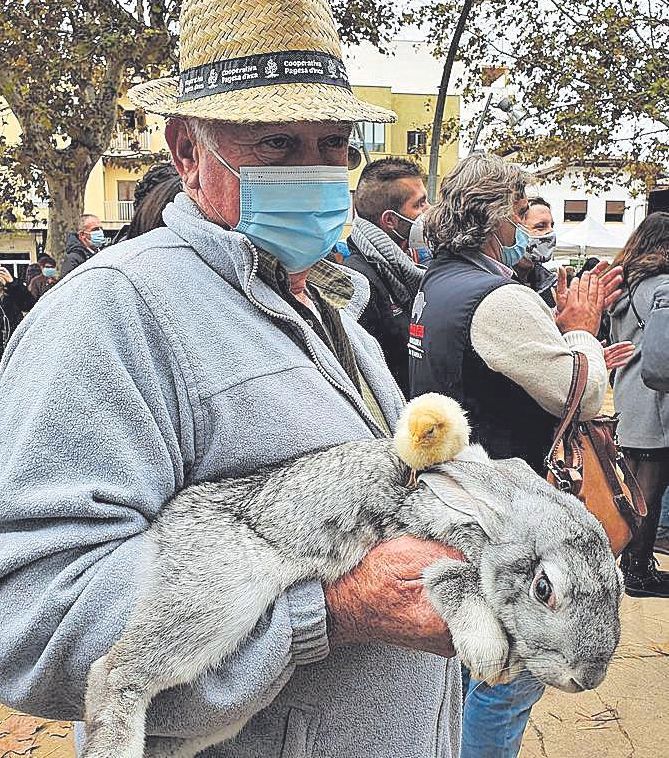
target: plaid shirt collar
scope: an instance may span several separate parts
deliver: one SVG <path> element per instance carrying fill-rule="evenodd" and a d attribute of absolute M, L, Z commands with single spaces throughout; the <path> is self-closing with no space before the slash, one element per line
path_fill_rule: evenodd
<path fill-rule="evenodd" d="M 307 285 L 311 285 L 317 289 L 321 297 L 336 309 L 342 309 L 349 303 L 354 293 L 354 287 L 349 277 L 325 259 L 316 263 L 310 270 L 307 280 Z M 277 292 L 284 291 L 288 279 L 288 274 L 277 259 L 265 251 L 258 248 L 258 274 L 260 278 Z"/>

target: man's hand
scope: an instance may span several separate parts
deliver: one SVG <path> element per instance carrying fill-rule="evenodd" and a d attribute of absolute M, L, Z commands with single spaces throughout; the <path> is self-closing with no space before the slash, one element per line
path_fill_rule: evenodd
<path fill-rule="evenodd" d="M 7 285 L 11 284 L 13 280 L 11 273 L 4 267 L 0 266 L 0 283 Z"/>
<path fill-rule="evenodd" d="M 609 269 L 609 264 L 605 261 L 601 261 L 590 273 L 595 276 L 599 277 L 601 286 L 604 288 L 604 310 L 608 310 L 616 303 L 623 293 L 621 286 L 623 282 L 623 270 L 621 266 L 616 266 Z"/>
<path fill-rule="evenodd" d="M 609 265 L 606 261 L 602 261 L 595 266 L 589 274 L 598 278 L 604 290 L 604 310 L 610 309 L 617 301 L 623 293 L 621 286 L 623 279 L 623 270 L 621 266 L 616 266 L 609 269 Z M 558 278 L 555 297 L 556 301 L 556 309 L 558 316 L 566 306 L 568 292 L 566 269 L 561 266 L 558 270 Z"/>
<path fill-rule="evenodd" d="M 443 557 L 464 559 L 458 550 L 437 543 L 406 536 L 383 543 L 372 549 L 356 568 L 325 590 L 330 642 L 334 645 L 379 641 L 450 657 L 455 654 L 448 628 L 428 600 L 421 577 L 425 568 Z"/>
<path fill-rule="evenodd" d="M 583 330 L 595 335 L 599 330 L 605 300 L 604 289 L 598 276 L 586 271 L 580 279 L 574 278 L 565 294 L 561 292 L 560 308 L 555 322 L 562 333 L 577 330 Z M 557 287 L 560 293 L 560 276 Z M 566 284 L 566 273 L 564 281 Z"/>
<path fill-rule="evenodd" d="M 636 349 L 635 345 L 631 342 L 614 343 L 610 346 L 606 347 L 604 342 L 604 356 L 607 370 L 609 371 L 626 366 L 634 354 Z"/>

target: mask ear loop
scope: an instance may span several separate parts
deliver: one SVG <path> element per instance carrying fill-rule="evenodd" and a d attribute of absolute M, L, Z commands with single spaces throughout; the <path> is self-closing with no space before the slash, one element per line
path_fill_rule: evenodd
<path fill-rule="evenodd" d="M 409 224 L 413 224 L 416 219 L 412 220 L 395 211 L 391 209 L 387 209 L 387 211 L 393 214 L 399 218 L 409 223 Z M 389 229 L 397 238 L 404 242 L 408 242 L 409 237 L 404 237 L 401 235 L 394 229 Z"/>
<path fill-rule="evenodd" d="M 213 148 L 209 147 L 208 149 L 210 152 L 218 161 L 222 165 L 239 180 L 241 179 L 241 174 L 231 167 L 229 163 Z M 218 218 L 224 227 L 229 230 L 234 229 L 224 218 L 215 205 L 211 201 L 201 188 L 201 190 L 203 195 Z M 240 196 L 240 205 L 241 203 L 241 194 Z M 241 213 L 241 206 L 240 208 L 240 215 Z"/>

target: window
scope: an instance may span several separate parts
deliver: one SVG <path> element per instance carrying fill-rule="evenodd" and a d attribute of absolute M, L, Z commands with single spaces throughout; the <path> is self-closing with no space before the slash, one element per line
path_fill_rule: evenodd
<path fill-rule="evenodd" d="M 136 114 L 135 110 L 130 110 L 121 108 L 119 114 L 118 123 L 121 129 L 126 130 L 134 130 L 136 127 Z"/>
<path fill-rule="evenodd" d="M 625 209 L 625 201 L 617 201 L 606 201 L 605 214 L 605 222 L 623 222 Z"/>
<path fill-rule="evenodd" d="M 135 190 L 137 183 L 136 181 L 120 180 L 117 183 L 117 193 L 119 201 L 133 201 Z"/>
<path fill-rule="evenodd" d="M 411 155 L 425 155 L 427 151 L 427 133 L 424 131 L 415 131 L 407 131 L 407 153 Z"/>
<path fill-rule="evenodd" d="M 363 137 L 364 143 L 368 151 L 373 152 L 385 152 L 385 124 L 372 123 L 368 122 L 364 122 L 360 124 Z"/>
<path fill-rule="evenodd" d="M 587 213 L 588 200 L 564 200 L 564 222 L 579 222 L 585 220 Z"/>

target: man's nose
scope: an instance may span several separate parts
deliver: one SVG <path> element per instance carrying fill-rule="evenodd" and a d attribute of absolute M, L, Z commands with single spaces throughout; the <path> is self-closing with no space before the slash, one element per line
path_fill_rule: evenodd
<path fill-rule="evenodd" d="M 323 161 L 323 157 L 317 141 L 305 140 L 300 143 L 298 150 L 295 151 L 294 158 L 290 161 L 295 165 L 307 166 L 312 165 L 322 165 Z"/>

